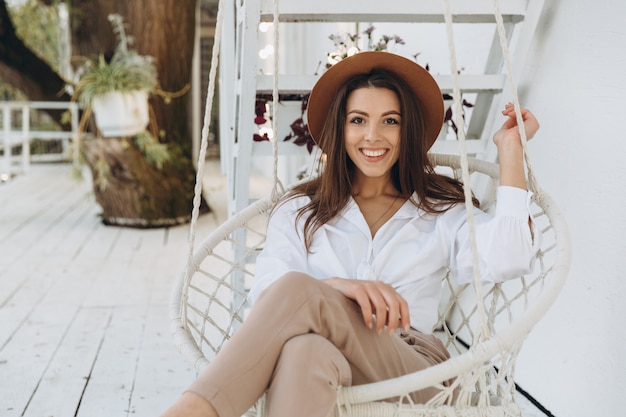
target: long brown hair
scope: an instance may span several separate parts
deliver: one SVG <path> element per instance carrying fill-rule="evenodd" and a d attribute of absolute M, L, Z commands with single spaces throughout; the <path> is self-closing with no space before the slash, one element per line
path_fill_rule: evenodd
<path fill-rule="evenodd" d="M 375 69 L 368 74 L 356 76 L 343 85 L 337 92 L 328 111 L 328 116 L 317 143 L 325 155 L 324 166 L 319 176 L 294 187 L 287 197 L 288 199 L 304 195 L 310 197 L 311 201 L 300 209 L 296 221 L 306 215 L 303 233 L 306 248 L 309 250 L 313 234 L 322 226 L 338 214 L 347 204 L 351 195 L 355 166 L 347 154 L 344 143 L 344 129 L 347 111 L 347 98 L 356 89 L 368 87 L 384 88 L 393 91 L 398 97 L 402 119 L 399 158 L 392 168 L 391 176 L 394 185 L 403 197 L 408 198 L 418 208 L 430 213 L 441 213 L 449 209 L 453 205 L 464 201 L 463 186 L 458 180 L 436 173 L 427 155 L 428 149 L 424 135 L 422 112 L 416 98 L 403 80 L 387 70 Z M 478 200 L 473 198 L 474 206 L 479 206 Z"/>

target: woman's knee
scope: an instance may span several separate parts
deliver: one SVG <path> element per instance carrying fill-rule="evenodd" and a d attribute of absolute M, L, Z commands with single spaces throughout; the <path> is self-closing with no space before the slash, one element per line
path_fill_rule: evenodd
<path fill-rule="evenodd" d="M 287 298 L 294 299 L 298 295 L 307 297 L 313 293 L 319 292 L 320 285 L 325 285 L 324 283 L 304 273 L 293 271 L 287 273 L 280 278 L 266 289 L 263 293 L 267 296 L 279 297 L 278 299 L 286 300 Z"/>
<path fill-rule="evenodd" d="M 281 356 L 299 359 L 306 358 L 310 358 L 318 356 L 324 356 L 329 351 L 336 349 L 332 343 L 325 338 L 314 333 L 309 333 L 296 336 L 290 339 L 284 344 L 281 352 Z"/>
<path fill-rule="evenodd" d="M 333 381 L 332 385 L 351 385 L 351 371 L 349 363 L 338 348 L 327 339 L 315 333 L 310 333 L 293 337 L 284 344 L 281 352 L 280 361 L 282 366 L 294 367 L 298 369 L 298 373 L 303 375 L 315 373 L 324 374 L 331 381 Z"/>

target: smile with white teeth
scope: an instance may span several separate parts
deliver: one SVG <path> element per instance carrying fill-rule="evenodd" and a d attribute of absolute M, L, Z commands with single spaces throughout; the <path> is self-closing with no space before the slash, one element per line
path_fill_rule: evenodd
<path fill-rule="evenodd" d="M 365 156 L 370 157 L 378 157 L 383 155 L 388 151 L 384 149 L 376 150 L 361 149 L 362 152 Z"/>

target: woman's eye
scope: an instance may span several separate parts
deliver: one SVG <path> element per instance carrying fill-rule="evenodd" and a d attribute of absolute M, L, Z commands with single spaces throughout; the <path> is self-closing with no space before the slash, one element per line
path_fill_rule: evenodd
<path fill-rule="evenodd" d="M 359 117 L 353 117 L 350 121 L 350 123 L 358 124 L 363 123 L 363 118 Z"/>
<path fill-rule="evenodd" d="M 390 124 L 395 125 L 400 124 L 400 121 L 394 118 L 387 118 L 385 122 L 386 124 Z"/>

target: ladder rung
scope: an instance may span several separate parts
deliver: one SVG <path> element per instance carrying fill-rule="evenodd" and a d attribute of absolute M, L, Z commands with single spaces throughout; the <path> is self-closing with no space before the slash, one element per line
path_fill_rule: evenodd
<path fill-rule="evenodd" d="M 480 74 L 478 75 L 460 75 L 460 85 L 462 92 L 467 93 L 491 92 L 496 93 L 501 92 L 504 87 L 506 78 L 504 74 Z M 283 94 L 302 94 L 310 91 L 318 77 L 311 75 L 281 75 L 279 78 L 279 91 Z M 270 75 L 259 75 L 257 78 L 257 93 L 271 93 L 273 89 L 273 77 Z M 452 83 L 452 77 L 449 75 L 433 75 L 444 93 L 451 93 L 453 88 Z"/>
<path fill-rule="evenodd" d="M 323 22 L 424 22 L 440 23 L 444 22 L 444 6 L 442 0 L 413 0 L 409 1 L 389 0 L 361 0 L 357 2 L 336 0 L 296 1 L 281 1 L 279 5 L 280 20 L 286 22 L 318 21 Z M 460 23 L 495 23 L 493 0 L 451 0 L 451 9 L 454 21 Z M 504 21 L 516 23 L 524 19 L 527 0 L 507 0 L 501 4 L 501 11 Z M 273 21 L 273 0 L 261 0 L 261 21 Z"/>
<path fill-rule="evenodd" d="M 459 142 L 454 140 L 437 140 L 429 151 L 433 153 L 450 154 L 459 154 L 460 152 Z M 468 154 L 479 154 L 485 152 L 486 148 L 484 141 L 480 139 L 466 138 L 466 150 Z"/>

